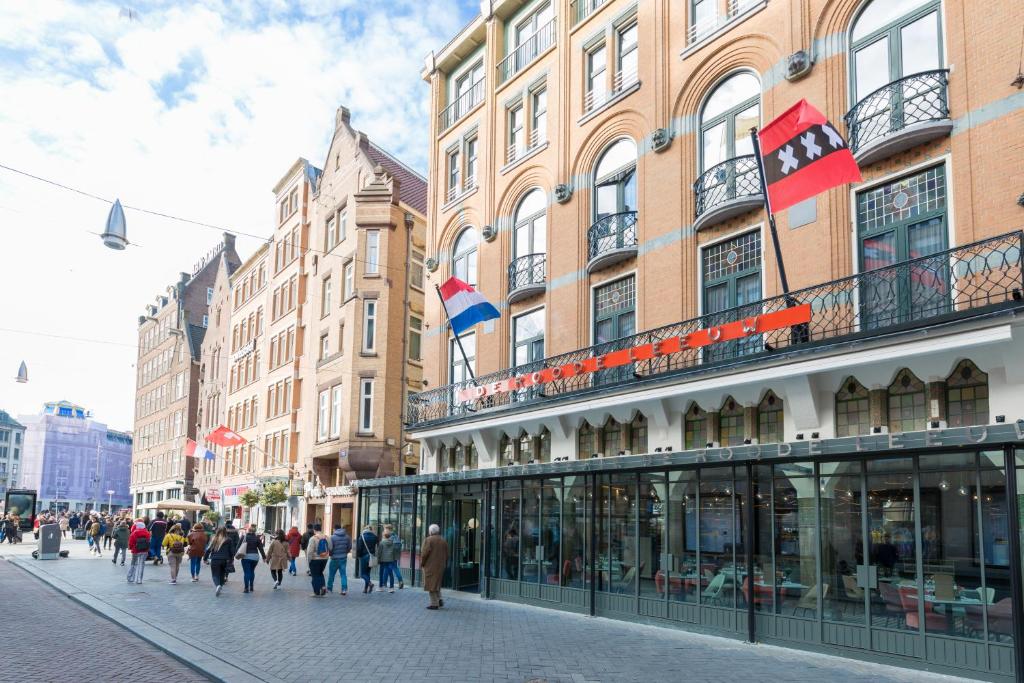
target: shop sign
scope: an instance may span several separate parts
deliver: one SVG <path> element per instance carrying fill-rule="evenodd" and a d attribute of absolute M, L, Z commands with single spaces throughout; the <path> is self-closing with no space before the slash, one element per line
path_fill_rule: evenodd
<path fill-rule="evenodd" d="M 231 357 L 231 362 L 233 363 L 249 355 L 255 351 L 256 345 L 255 339 L 248 342 L 238 349 Z"/>
<path fill-rule="evenodd" d="M 809 303 L 707 328 L 686 335 L 672 337 L 549 368 L 499 381 L 463 389 L 457 392 L 456 400 L 461 403 L 482 399 L 493 395 L 507 393 L 556 381 L 677 353 L 687 349 L 697 349 L 715 344 L 809 323 L 811 319 L 811 307 Z"/>
<path fill-rule="evenodd" d="M 220 490 L 216 488 L 209 488 L 206 492 L 206 499 L 210 501 L 220 500 L 221 498 Z"/>
<path fill-rule="evenodd" d="M 304 480 L 300 479 L 294 479 L 290 481 L 289 490 L 289 495 L 294 496 L 300 497 L 304 495 Z"/>
<path fill-rule="evenodd" d="M 224 503 L 228 505 L 239 505 L 239 497 L 251 488 L 248 484 L 243 486 L 227 487 L 223 488 L 222 493 Z"/>
<path fill-rule="evenodd" d="M 355 488 L 349 485 L 344 486 L 328 487 L 326 491 L 327 496 L 349 497 L 355 495 Z"/>

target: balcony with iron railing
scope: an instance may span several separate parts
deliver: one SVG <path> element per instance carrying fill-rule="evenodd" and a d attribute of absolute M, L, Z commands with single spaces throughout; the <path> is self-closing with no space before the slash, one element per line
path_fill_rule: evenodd
<path fill-rule="evenodd" d="M 696 207 L 694 228 L 695 232 L 758 208 L 764 204 L 760 175 L 756 158 L 751 154 L 730 159 L 711 167 L 700 176 L 694 184 Z"/>
<path fill-rule="evenodd" d="M 555 43 L 556 37 L 556 18 L 553 18 L 525 39 L 496 66 L 499 85 L 505 82 L 524 69 L 535 59 Z"/>
<path fill-rule="evenodd" d="M 628 211 L 605 216 L 596 221 L 587 231 L 588 253 L 588 269 L 591 273 L 636 256 L 637 252 L 637 211 Z"/>
<path fill-rule="evenodd" d="M 681 381 L 700 373 L 782 360 L 817 351 L 834 350 L 875 338 L 898 339 L 898 335 L 1000 314 L 1024 311 L 1024 266 L 1022 262 L 1024 231 L 1006 234 L 740 306 L 551 357 L 527 365 L 510 368 L 409 396 L 407 418 L 413 430 L 466 420 L 486 414 L 586 398 L 597 392 L 647 386 L 658 382 Z M 617 367 L 589 372 L 563 372 L 529 391 L 480 392 L 480 388 L 514 380 L 519 389 L 522 376 L 545 369 L 572 367 L 600 358 L 607 359 L 619 351 Z M 724 323 L 742 321 L 745 337 L 701 347 L 680 341 L 673 351 L 662 353 L 633 353 L 641 345 L 688 339 L 695 335 L 713 339 Z M 805 304 L 810 309 L 810 323 L 758 332 L 757 318 Z"/>
<path fill-rule="evenodd" d="M 858 164 L 863 165 L 884 159 L 928 141 L 949 135 L 952 130 L 948 101 L 948 69 L 921 72 L 905 77 L 876 90 L 858 102 L 844 117 L 847 126 L 850 148 Z"/>
<path fill-rule="evenodd" d="M 485 88 L 485 79 L 481 79 L 460 95 L 443 110 L 439 114 L 439 124 L 438 128 L 440 132 L 445 131 L 460 120 L 484 100 Z"/>
<path fill-rule="evenodd" d="M 701 41 L 713 34 L 719 29 L 727 25 L 756 6 L 765 4 L 766 0 L 729 0 L 725 14 L 717 14 L 702 21 L 690 23 L 687 33 L 687 46 L 692 45 Z"/>
<path fill-rule="evenodd" d="M 509 305 L 544 292 L 546 288 L 546 254 L 542 253 L 523 255 L 515 259 L 508 265 L 508 290 L 507 301 Z"/>
<path fill-rule="evenodd" d="M 573 25 L 580 23 L 598 9 L 610 0 L 573 0 L 570 4 L 570 15 L 573 20 Z"/>
<path fill-rule="evenodd" d="M 584 97 L 583 104 L 584 115 L 598 109 L 638 83 L 638 74 L 636 70 L 624 71 L 620 70 L 614 74 L 611 90 L 588 90 Z"/>
<path fill-rule="evenodd" d="M 511 164 L 518 160 L 523 158 L 546 143 L 546 134 L 539 129 L 534 128 L 531 132 L 525 146 L 520 142 L 514 142 L 507 147 L 506 154 L 506 165 Z"/>

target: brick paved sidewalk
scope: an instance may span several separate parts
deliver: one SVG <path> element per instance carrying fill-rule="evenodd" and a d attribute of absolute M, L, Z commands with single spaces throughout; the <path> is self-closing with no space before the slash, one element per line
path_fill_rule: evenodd
<path fill-rule="evenodd" d="M 5 640 L 13 655 L 0 658 L 0 679 L 15 682 L 68 680 L 85 682 L 100 681 L 122 681 L 162 683 L 197 683 L 208 679 L 125 629 L 96 614 L 8 562 L 0 559 L 0 580 L 5 627 Z"/>
<path fill-rule="evenodd" d="M 18 557 L 17 562 L 47 580 L 61 584 L 80 599 L 92 601 L 115 619 L 133 619 L 156 635 L 154 640 L 170 647 L 186 637 L 223 668 L 223 680 L 302 681 L 528 681 L 535 678 L 551 682 L 692 681 L 875 682 L 947 682 L 959 679 L 792 650 L 688 633 L 677 630 L 590 617 L 448 593 L 444 611 L 426 611 L 427 598 L 420 589 L 362 595 L 362 581 L 350 577 L 348 597 L 312 598 L 304 562 L 300 562 L 299 577 L 285 577 L 284 590 L 274 591 L 266 564 L 259 565 L 255 594 L 242 594 L 240 567 L 220 598 L 214 598 L 208 567 L 204 566 L 202 583 L 190 584 L 186 565 L 177 585 L 167 585 L 168 568 L 147 566 L 143 586 L 127 585 L 124 568 L 112 566 L 108 558 L 89 558 L 83 541 L 70 543 L 71 559 L 43 562 Z"/>

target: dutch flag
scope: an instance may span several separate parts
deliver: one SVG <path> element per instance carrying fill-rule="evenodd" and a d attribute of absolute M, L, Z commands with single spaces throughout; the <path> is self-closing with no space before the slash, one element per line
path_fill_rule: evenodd
<path fill-rule="evenodd" d="M 215 454 L 193 440 L 187 437 L 184 452 L 187 457 L 201 457 L 206 460 L 215 460 Z"/>
<path fill-rule="evenodd" d="M 480 322 L 501 317 L 499 311 L 469 284 L 452 276 L 438 288 L 447 313 L 454 334 L 458 336 L 468 329 Z"/>

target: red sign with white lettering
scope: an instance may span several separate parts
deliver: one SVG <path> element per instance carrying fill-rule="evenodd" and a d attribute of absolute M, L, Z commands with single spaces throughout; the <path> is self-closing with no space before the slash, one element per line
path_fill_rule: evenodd
<path fill-rule="evenodd" d="M 793 307 L 700 330 L 683 336 L 669 337 L 659 341 L 619 350 L 572 363 L 557 366 L 495 382 L 463 389 L 457 392 L 456 399 L 460 403 L 481 399 L 493 395 L 515 391 L 556 381 L 672 354 L 688 349 L 696 349 L 714 344 L 752 336 L 811 322 L 811 304 L 804 304 Z"/>

